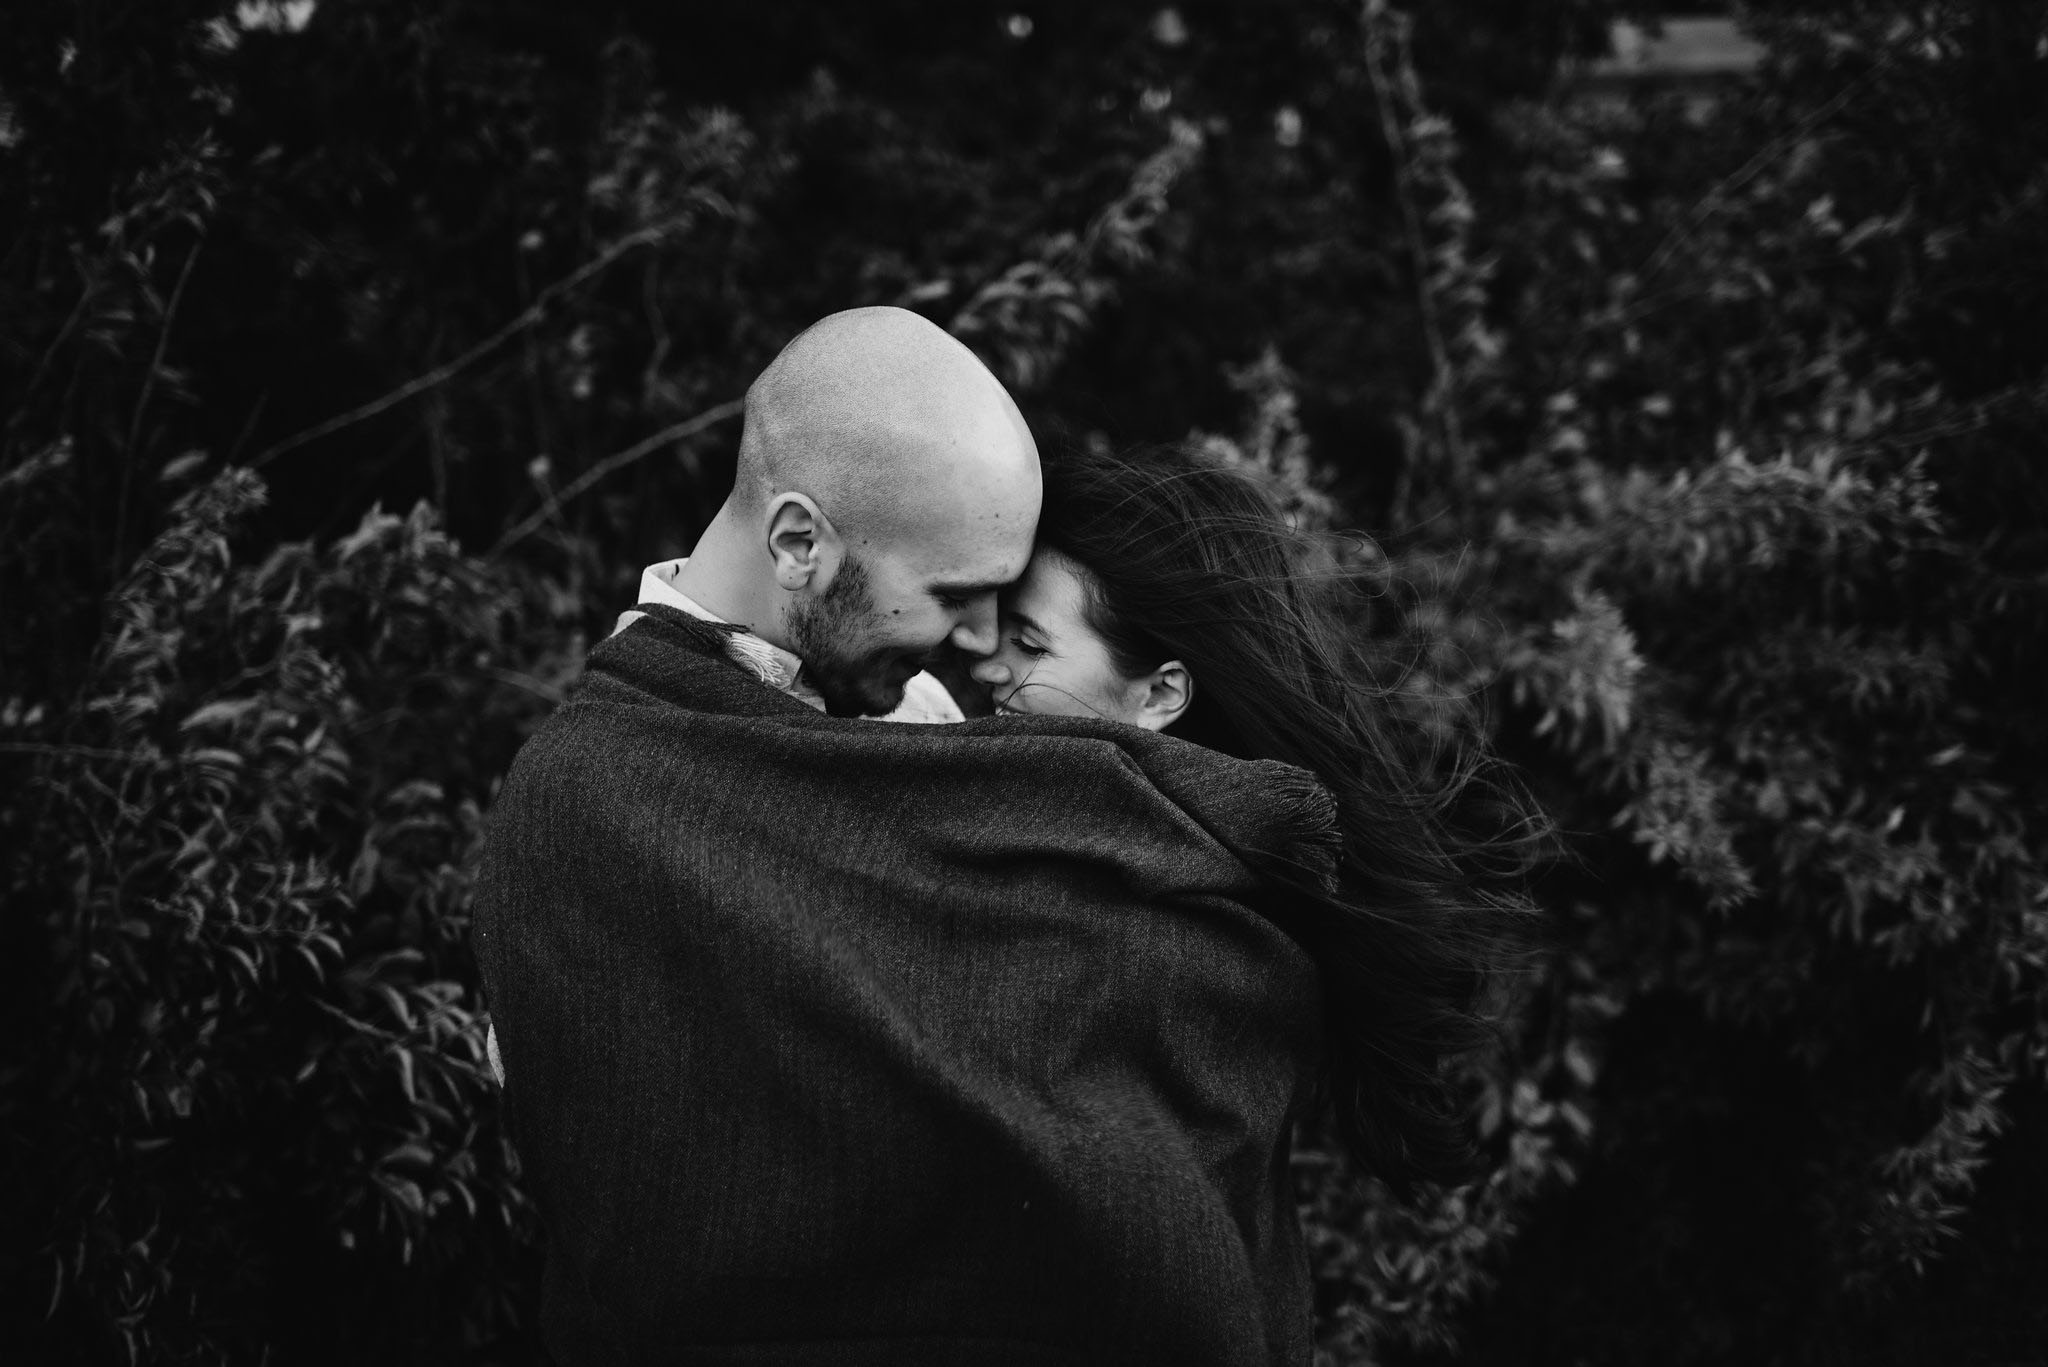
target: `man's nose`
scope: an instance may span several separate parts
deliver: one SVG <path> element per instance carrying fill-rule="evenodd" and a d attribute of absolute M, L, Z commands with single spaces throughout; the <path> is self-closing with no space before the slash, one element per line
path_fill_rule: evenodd
<path fill-rule="evenodd" d="M 995 652 L 998 642 L 995 595 L 989 594 L 975 600 L 965 611 L 951 634 L 953 644 L 966 653 L 977 656 L 990 656 Z"/>

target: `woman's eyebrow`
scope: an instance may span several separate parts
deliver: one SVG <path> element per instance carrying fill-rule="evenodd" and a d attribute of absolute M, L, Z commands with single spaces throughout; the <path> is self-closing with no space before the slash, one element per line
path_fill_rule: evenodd
<path fill-rule="evenodd" d="M 1009 610 L 1004 614 L 1023 628 L 1035 632 L 1040 635 L 1046 635 L 1045 629 L 1031 617 L 1027 614 L 1014 608 Z"/>

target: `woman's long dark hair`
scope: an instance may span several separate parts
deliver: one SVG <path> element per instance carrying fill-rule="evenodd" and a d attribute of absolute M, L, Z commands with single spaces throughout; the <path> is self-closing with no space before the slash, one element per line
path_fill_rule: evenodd
<path fill-rule="evenodd" d="M 1194 677 L 1194 702 L 1169 733 L 1239 757 L 1279 760 L 1314 772 L 1336 799 L 1343 844 L 1338 893 L 1296 886 L 1287 926 L 1319 964 L 1325 1003 L 1324 1084 L 1339 1134 L 1363 1168 L 1401 1190 L 1418 1180 L 1454 1181 L 1471 1174 L 1470 1104 L 1456 1064 L 1494 1040 L 1487 990 L 1529 937 L 1525 876 L 1545 829 L 1523 791 L 1470 745 L 1437 754 L 1396 716 L 1383 652 L 1367 648 L 1367 597 L 1317 538 L 1292 529 L 1258 481 L 1189 450 L 1151 448 L 1122 454 L 1072 451 L 1047 459 L 1039 540 L 1089 571 L 1088 616 L 1120 668 L 1132 678 L 1179 658 Z"/>

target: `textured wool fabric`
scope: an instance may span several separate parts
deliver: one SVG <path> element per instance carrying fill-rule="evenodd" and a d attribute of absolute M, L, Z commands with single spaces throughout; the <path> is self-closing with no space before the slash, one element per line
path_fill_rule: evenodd
<path fill-rule="evenodd" d="M 720 629 L 659 605 L 594 651 L 580 689 L 522 749 L 493 811 L 477 895 L 475 941 L 506 1067 L 508 1124 L 549 1235 L 543 1331 L 562 1364 L 1303 1363 L 1311 1359 L 1309 1279 L 1287 1168 L 1291 1126 L 1308 1100 L 1321 1011 L 1315 967 L 1283 929 L 1277 878 L 1328 878 L 1337 842 L 1329 795 L 1303 770 L 1231 759 L 1164 736 L 1089 718 L 996 718 L 940 727 L 830 718 L 748 677 L 719 652 Z"/>

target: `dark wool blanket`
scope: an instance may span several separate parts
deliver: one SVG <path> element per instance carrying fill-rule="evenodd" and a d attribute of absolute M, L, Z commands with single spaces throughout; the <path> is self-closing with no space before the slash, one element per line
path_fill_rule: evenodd
<path fill-rule="evenodd" d="M 510 1129 L 549 1234 L 543 1332 L 562 1363 L 924 1364 L 929 1363 L 1305 1364 L 1311 1357 L 1309 1279 L 1288 1173 L 1289 1129 L 1307 1101 L 1321 1013 L 1315 968 L 1286 932 L 1273 877 L 1328 875 L 1337 840 L 1329 795 L 1300 769 L 1234 760 L 1170 738 L 1094 719 L 1000 718 L 934 727 L 831 718 L 757 682 L 722 655 L 722 629 L 659 607 L 592 652 L 586 680 L 520 752 L 492 815 L 477 895 L 475 941 L 502 1051 Z"/>

